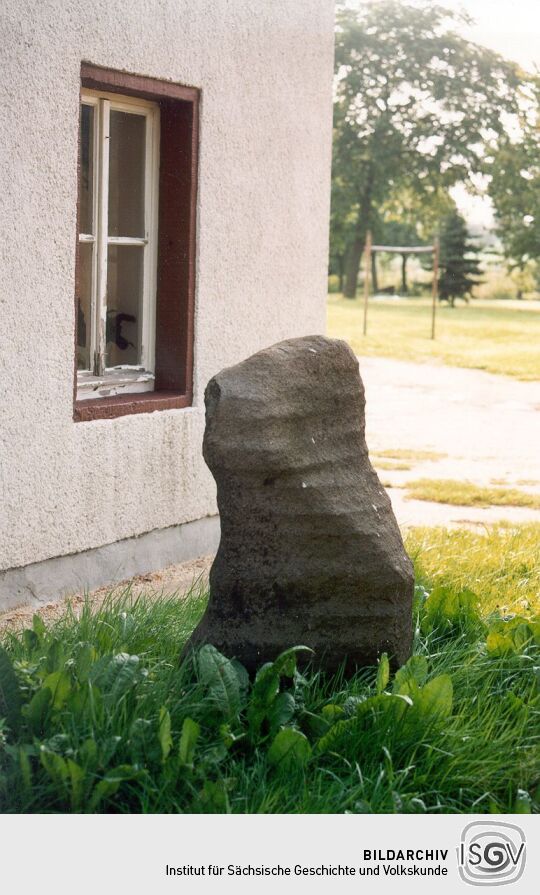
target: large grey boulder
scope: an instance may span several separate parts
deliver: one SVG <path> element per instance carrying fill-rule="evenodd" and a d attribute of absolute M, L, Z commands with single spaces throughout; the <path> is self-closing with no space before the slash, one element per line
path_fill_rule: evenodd
<path fill-rule="evenodd" d="M 315 650 L 314 662 L 332 672 L 346 659 L 348 669 L 375 662 L 380 653 L 387 650 L 396 665 L 405 661 L 411 652 L 413 572 L 387 495 L 371 465 L 365 441 L 364 391 L 356 358 L 345 342 L 316 335 L 281 342 L 214 376 L 205 392 L 206 420 L 203 453 L 217 483 L 217 497 L 221 521 L 221 543 L 210 574 L 210 602 L 190 645 L 210 643 L 251 670 L 293 645 L 304 644 Z"/>

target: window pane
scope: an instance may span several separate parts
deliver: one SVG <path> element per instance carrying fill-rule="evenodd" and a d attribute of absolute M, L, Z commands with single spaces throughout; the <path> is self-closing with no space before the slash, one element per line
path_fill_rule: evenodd
<path fill-rule="evenodd" d="M 145 157 L 145 134 L 146 120 L 144 116 L 112 110 L 110 116 L 109 167 L 109 236 L 144 237 L 144 179 Z"/>
<path fill-rule="evenodd" d="M 94 168 L 94 107 L 86 105 L 81 105 L 80 122 L 80 170 L 79 193 L 79 229 L 81 233 L 93 234 L 93 190 Z"/>
<path fill-rule="evenodd" d="M 91 291 L 93 251 L 94 247 L 92 243 L 81 243 L 78 247 L 79 256 L 78 263 L 77 324 L 77 367 L 81 370 L 90 370 L 91 366 L 90 350 L 91 334 Z"/>
<path fill-rule="evenodd" d="M 140 338 L 142 319 L 142 299 L 144 246 L 111 245 L 108 249 L 107 300 L 106 366 L 111 367 L 123 364 L 138 364 L 140 360 Z"/>

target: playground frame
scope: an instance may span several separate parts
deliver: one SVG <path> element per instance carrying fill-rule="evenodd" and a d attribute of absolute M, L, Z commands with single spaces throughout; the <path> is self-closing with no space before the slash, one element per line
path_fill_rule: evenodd
<path fill-rule="evenodd" d="M 371 256 L 373 252 L 382 251 L 395 254 L 422 254 L 433 253 L 432 303 L 431 310 L 431 339 L 435 340 L 436 330 L 436 312 L 438 300 L 438 288 L 440 249 L 438 237 L 431 246 L 398 246 L 376 245 L 372 244 L 372 234 L 368 229 L 364 251 L 365 257 L 364 293 L 363 336 L 367 335 L 368 312 L 370 288 Z"/>

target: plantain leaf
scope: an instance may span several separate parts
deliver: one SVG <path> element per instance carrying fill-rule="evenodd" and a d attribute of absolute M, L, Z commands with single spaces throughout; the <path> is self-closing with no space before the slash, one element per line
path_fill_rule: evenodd
<path fill-rule="evenodd" d="M 52 698 L 51 707 L 57 710 L 61 709 L 71 692 L 71 682 L 69 674 L 64 671 L 55 671 L 47 676 L 43 682 L 43 689 L 47 689 L 51 692 Z"/>
<path fill-rule="evenodd" d="M 158 735 L 162 753 L 162 762 L 166 761 L 172 748 L 173 742 L 171 734 L 171 720 L 169 711 L 165 707 L 161 707 L 159 714 L 159 730 Z"/>
<path fill-rule="evenodd" d="M 421 687 L 426 682 L 428 671 L 428 665 L 426 657 L 419 655 L 414 655 L 409 658 L 406 664 L 399 669 L 395 675 L 393 687 L 392 689 L 394 693 L 409 693 L 411 689 L 414 691 L 414 687 L 410 687 L 411 683 Z"/>
<path fill-rule="evenodd" d="M 48 647 L 46 659 L 46 671 L 50 673 L 61 670 L 64 663 L 64 650 L 61 642 L 57 639 L 53 639 Z"/>
<path fill-rule="evenodd" d="M 180 740 L 178 759 L 181 766 L 193 768 L 196 745 L 200 732 L 200 725 L 189 717 L 184 719 Z"/>
<path fill-rule="evenodd" d="M 326 753 L 336 751 L 341 745 L 343 741 L 355 733 L 358 727 L 358 721 L 356 717 L 337 721 L 318 741 L 316 745 L 316 751 L 319 753 Z"/>
<path fill-rule="evenodd" d="M 425 716 L 438 720 L 444 719 L 451 714 L 453 702 L 453 687 L 450 675 L 446 674 L 442 674 L 434 678 L 425 685 L 420 691 L 416 702 L 415 703 L 420 713 Z"/>
<path fill-rule="evenodd" d="M 378 694 L 382 693 L 385 689 L 388 683 L 390 675 L 390 667 L 387 653 L 383 653 L 379 660 L 376 681 L 376 690 Z"/>
<path fill-rule="evenodd" d="M 303 652 L 313 653 L 314 651 L 307 646 L 299 645 L 288 649 L 280 654 L 274 661 L 273 665 L 276 671 L 281 675 L 292 678 L 296 670 L 297 660 L 298 653 Z"/>
<path fill-rule="evenodd" d="M 378 726 L 383 725 L 387 728 L 394 727 L 412 704 L 412 699 L 406 694 L 389 694 L 384 692 L 354 703 L 354 714 L 333 724 L 327 732 L 319 739 L 316 748 L 319 753 L 334 752 L 346 749 L 348 753 L 360 752 L 361 745 L 361 737 L 366 725 L 372 724 Z"/>
<path fill-rule="evenodd" d="M 335 723 L 337 721 L 343 719 L 344 714 L 344 710 L 342 706 L 337 705 L 333 704 L 326 704 L 322 709 L 322 715 L 325 721 L 327 721 L 330 725 Z"/>
<path fill-rule="evenodd" d="M 209 696 L 215 708 L 227 719 L 237 718 L 241 708 L 241 683 L 233 663 L 223 655 L 212 645 L 205 645 L 199 650 L 197 661 L 200 681 L 208 688 Z"/>
<path fill-rule="evenodd" d="M 89 670 L 88 677 L 89 682 L 98 686 L 103 693 L 104 701 L 107 705 L 114 705 L 137 685 L 146 675 L 145 669 L 141 667 L 139 656 L 125 653 L 119 653 L 112 656 L 108 655 L 103 657 L 93 664 Z"/>
<path fill-rule="evenodd" d="M 310 744 L 306 736 L 299 731 L 293 728 L 285 728 L 277 733 L 268 751 L 268 759 L 270 763 L 283 769 L 290 769 L 296 767 L 303 767 L 310 758 L 312 751 Z"/>
<path fill-rule="evenodd" d="M 104 799 L 109 797 L 117 792 L 123 782 L 139 779 L 143 774 L 143 772 L 128 764 L 124 764 L 114 768 L 107 772 L 104 778 L 97 783 L 93 790 L 91 797 L 88 803 L 88 812 L 92 813 L 96 811 Z"/>
<path fill-rule="evenodd" d="M 70 758 L 67 758 L 67 764 L 71 787 L 71 808 L 73 812 L 79 812 L 83 804 L 85 792 L 85 783 L 86 773 L 84 769 Z"/>
<path fill-rule="evenodd" d="M 26 653 L 30 655 L 39 647 L 40 643 L 39 639 L 37 635 L 33 629 L 25 629 L 22 633 L 23 642 L 25 647 Z"/>
<path fill-rule="evenodd" d="M 34 695 L 28 704 L 22 708 L 23 713 L 26 718 L 32 733 L 36 736 L 41 735 L 44 731 L 45 723 L 53 698 L 51 690 L 47 687 L 41 687 Z"/>
<path fill-rule="evenodd" d="M 252 738 L 258 735 L 261 727 L 279 691 L 280 681 L 280 675 L 275 667 L 274 663 L 267 663 L 258 670 L 252 689 L 251 696 L 247 711 L 247 718 Z"/>
<path fill-rule="evenodd" d="M 231 786 L 231 781 L 220 779 L 215 781 L 207 780 L 204 782 L 203 789 L 200 795 L 201 800 L 207 807 L 208 813 L 229 812 L 230 808 L 228 795 L 228 791 Z"/>
<path fill-rule="evenodd" d="M 79 760 L 86 769 L 93 771 L 95 770 L 98 764 L 98 750 L 97 745 L 94 739 L 88 737 L 82 744 L 78 750 L 78 756 Z"/>
<path fill-rule="evenodd" d="M 284 692 L 279 694 L 273 701 L 267 715 L 271 733 L 275 732 L 281 727 L 287 724 L 293 718 L 296 708 L 296 703 L 293 695 L 289 692 Z"/>
<path fill-rule="evenodd" d="M 42 745 L 40 748 L 40 760 L 43 767 L 50 778 L 57 786 L 64 786 L 68 779 L 69 775 L 69 768 L 66 760 L 57 753 Z"/>
<path fill-rule="evenodd" d="M 501 657 L 508 655 L 514 652 L 514 646 L 511 637 L 495 631 L 489 633 L 486 640 L 486 646 L 488 655 L 494 658 Z"/>
<path fill-rule="evenodd" d="M 439 585 L 430 593 L 424 605 L 424 613 L 421 624 L 423 632 L 428 633 L 435 629 L 446 630 L 464 622 L 479 624 L 480 620 L 478 612 L 478 598 L 475 593 L 467 589 L 457 591 L 447 586 Z"/>

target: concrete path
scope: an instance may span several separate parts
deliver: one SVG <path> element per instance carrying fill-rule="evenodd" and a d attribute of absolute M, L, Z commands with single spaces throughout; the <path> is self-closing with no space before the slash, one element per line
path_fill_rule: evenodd
<path fill-rule="evenodd" d="M 446 456 L 436 461 L 410 462 L 414 464 L 409 471 L 379 471 L 385 485 L 401 486 L 408 481 L 421 477 L 466 480 L 482 485 L 504 484 L 540 494 L 540 382 L 524 382 L 479 371 L 441 365 L 419 364 L 383 358 L 360 358 L 360 368 L 366 391 L 367 442 L 370 452 L 405 449 L 434 451 Z M 502 519 L 515 522 L 540 520 L 540 511 L 514 507 L 473 508 L 406 500 L 404 491 L 394 487 L 388 489 L 400 525 L 439 525 L 492 522 Z"/>

